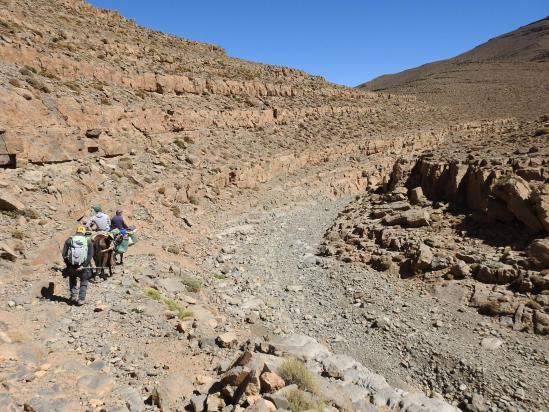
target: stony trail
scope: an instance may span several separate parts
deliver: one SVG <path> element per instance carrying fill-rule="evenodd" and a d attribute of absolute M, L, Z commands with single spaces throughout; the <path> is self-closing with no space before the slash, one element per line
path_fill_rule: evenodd
<path fill-rule="evenodd" d="M 481 392 L 496 410 L 546 410 L 549 406 L 546 399 L 547 383 L 543 378 L 549 371 L 549 347 L 543 337 L 524 334 L 505 329 L 465 305 L 468 296 L 448 282 L 433 287 L 414 279 L 402 280 L 394 273 L 378 272 L 367 267 L 315 256 L 324 234 L 348 200 L 316 200 L 266 212 L 248 213 L 241 218 L 219 225 L 218 237 L 223 245 L 222 251 L 208 270 L 225 273 L 227 278 L 216 285 L 227 305 L 220 308 L 252 324 L 251 331 L 260 334 L 303 333 L 314 337 L 337 352 L 351 355 L 376 372 L 386 377 L 389 383 L 407 390 L 418 389 L 451 400 L 472 399 L 475 392 Z"/>

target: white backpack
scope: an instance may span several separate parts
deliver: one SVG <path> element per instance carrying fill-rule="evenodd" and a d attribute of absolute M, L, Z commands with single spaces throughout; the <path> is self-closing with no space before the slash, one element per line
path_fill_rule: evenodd
<path fill-rule="evenodd" d="M 73 235 L 71 239 L 70 245 L 67 252 L 67 260 L 71 265 L 76 266 L 80 266 L 84 263 L 87 258 L 88 250 L 88 240 L 85 236 L 81 235 Z"/>

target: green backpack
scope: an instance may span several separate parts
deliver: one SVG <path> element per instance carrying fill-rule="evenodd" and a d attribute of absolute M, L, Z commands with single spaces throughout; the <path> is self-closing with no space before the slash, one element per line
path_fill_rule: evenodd
<path fill-rule="evenodd" d="M 67 253 L 67 260 L 71 265 L 76 266 L 80 266 L 86 261 L 88 253 L 88 240 L 85 236 L 81 235 L 72 235 L 70 243 Z"/>

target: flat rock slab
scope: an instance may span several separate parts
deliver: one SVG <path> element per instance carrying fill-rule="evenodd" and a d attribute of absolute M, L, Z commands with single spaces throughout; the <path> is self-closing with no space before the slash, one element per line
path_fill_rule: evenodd
<path fill-rule="evenodd" d="M 488 337 L 481 340 L 481 346 L 485 349 L 491 350 L 495 350 L 499 348 L 504 342 L 500 339 L 495 337 Z"/>
<path fill-rule="evenodd" d="M 108 394 L 112 391 L 115 385 L 114 379 L 110 376 L 103 374 L 97 374 L 93 375 L 86 375 L 80 378 L 77 382 L 77 387 L 83 391 L 94 396 L 103 397 Z"/>
<path fill-rule="evenodd" d="M 274 338 L 270 343 L 274 353 L 282 355 L 293 356 L 305 360 L 314 359 L 322 355 L 326 356 L 330 353 L 326 347 L 310 337 L 303 335 L 288 335 Z"/>
<path fill-rule="evenodd" d="M 184 401 L 188 400 L 192 397 L 194 388 L 191 379 L 180 373 L 174 373 L 163 379 L 157 386 L 154 392 L 153 397 L 155 403 L 161 410 L 166 411 L 183 409 Z"/>
<path fill-rule="evenodd" d="M 173 278 L 163 278 L 165 279 L 160 279 L 156 282 L 158 286 L 168 293 L 171 294 L 175 294 L 184 292 L 186 290 L 184 285 L 183 284 L 179 279 Z"/>
<path fill-rule="evenodd" d="M 254 231 L 255 227 L 255 225 L 249 224 L 243 224 L 245 225 L 241 225 L 229 228 L 217 234 L 218 237 L 222 237 L 237 234 L 248 234 Z"/>
<path fill-rule="evenodd" d="M 17 199 L 15 195 L 11 193 L 3 191 L 3 192 L 0 196 L 0 210 L 7 211 L 21 211 L 25 209 L 25 205 Z"/>

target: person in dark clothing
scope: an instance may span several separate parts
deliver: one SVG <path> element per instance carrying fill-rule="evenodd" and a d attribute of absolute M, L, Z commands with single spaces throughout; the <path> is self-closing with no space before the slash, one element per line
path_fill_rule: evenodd
<path fill-rule="evenodd" d="M 112 217 L 111 222 L 111 230 L 116 229 L 122 230 L 123 229 L 128 229 L 128 227 L 126 224 L 122 215 L 122 211 L 120 208 L 116 210 L 116 214 Z"/>
<path fill-rule="evenodd" d="M 85 302 L 88 283 L 91 276 L 90 264 L 93 254 L 93 243 L 85 236 L 86 230 L 84 226 L 79 226 L 75 235 L 71 236 L 65 241 L 62 252 L 62 256 L 66 266 L 63 272 L 64 276 L 69 278 L 70 300 L 81 307 Z M 80 288 L 77 287 L 78 279 L 80 280 Z"/>

